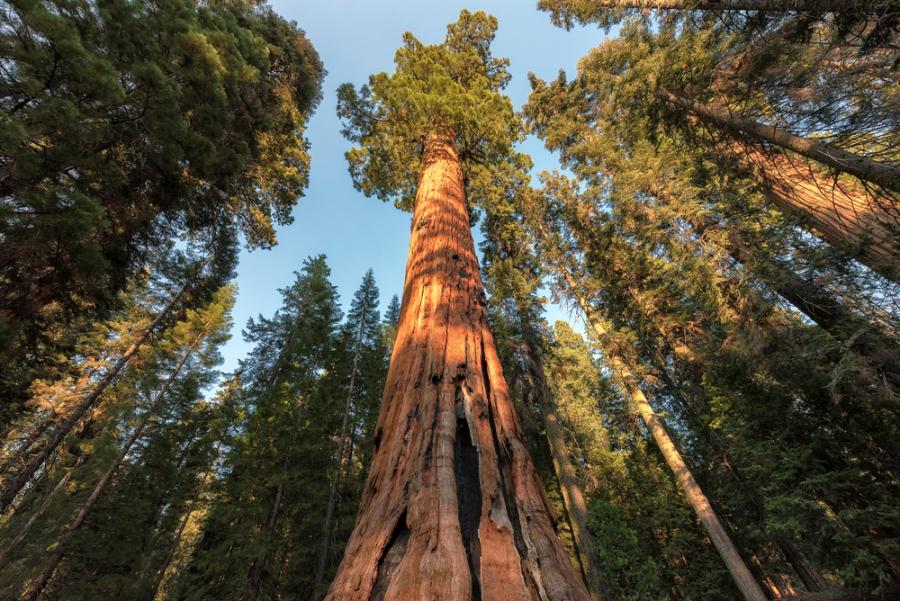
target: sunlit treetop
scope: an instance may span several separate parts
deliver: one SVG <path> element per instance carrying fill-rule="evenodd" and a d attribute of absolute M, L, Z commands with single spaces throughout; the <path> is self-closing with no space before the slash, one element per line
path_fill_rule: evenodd
<path fill-rule="evenodd" d="M 343 134 L 357 145 L 346 154 L 354 186 L 367 195 L 394 201 L 397 207 L 412 210 L 424 144 L 430 134 L 447 135 L 454 141 L 460 155 L 469 201 L 482 205 L 503 188 L 498 181 L 506 178 L 498 174 L 510 168 L 517 172 L 528 167 L 528 160 L 511 149 L 522 136 L 521 124 L 509 99 L 500 92 L 509 83 L 508 59 L 493 57 L 489 48 L 498 25 L 496 18 L 481 12 L 470 13 L 464 10 L 456 23 L 448 26 L 445 41 L 435 45 L 425 45 L 409 33 L 404 34 L 402 47 L 397 50 L 394 60 L 396 67 L 393 73 L 380 73 L 370 76 L 368 83 L 357 89 L 351 84 L 343 84 L 338 91 L 338 115 L 344 122 Z"/>

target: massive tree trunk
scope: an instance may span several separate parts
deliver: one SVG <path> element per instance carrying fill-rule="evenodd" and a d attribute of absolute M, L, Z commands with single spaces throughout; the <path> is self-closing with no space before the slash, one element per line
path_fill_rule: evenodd
<path fill-rule="evenodd" d="M 676 480 L 677 484 L 695 512 L 745 601 L 766 601 L 767 597 L 753 576 L 713 510 L 709 501 L 697 483 L 680 453 L 642 391 L 637 385 L 633 371 L 616 353 L 608 350 L 604 356 L 614 375 L 614 380 L 630 400 L 632 407 L 646 425 Z M 597 317 L 566 267 L 559 264 L 559 269 L 570 291 L 582 310 L 585 318 L 600 340 L 605 340 L 609 334 L 609 328 Z"/>
<path fill-rule="evenodd" d="M 544 372 L 542 359 L 537 350 L 530 343 L 525 350 L 532 378 L 533 393 L 540 407 L 554 466 L 572 529 L 581 565 L 584 571 L 593 601 L 608 598 L 603 582 L 600 560 L 594 547 L 588 527 L 588 508 L 577 471 L 570 458 L 563 430 L 552 393 L 547 384 Z"/>
<path fill-rule="evenodd" d="M 120 357 L 58 427 L 53 432 L 41 449 L 29 457 L 22 468 L 13 478 L 4 483 L 0 496 L 0 514 L 11 507 L 15 498 L 52 454 L 73 428 L 87 413 L 100 398 L 108 387 L 113 383 L 150 336 L 156 332 L 185 294 L 192 282 L 190 278 L 128 347 Z M 43 424 L 40 429 L 46 429 Z M 209 262 L 208 258 L 203 267 Z"/>
<path fill-rule="evenodd" d="M 848 173 L 864 181 L 876 184 L 889 191 L 900 192 L 900 167 L 855 154 L 827 143 L 798 136 L 780 127 L 761 123 L 745 118 L 732 115 L 724 108 L 705 104 L 675 95 L 661 87 L 659 94 L 661 98 L 686 111 L 703 121 L 735 134 L 760 142 L 765 142 L 799 154 L 841 172 Z"/>
<path fill-rule="evenodd" d="M 764 191 L 769 200 L 782 211 L 798 218 L 823 240 L 838 248 L 879 274 L 900 284 L 900 207 L 895 206 L 887 199 L 875 199 L 860 185 L 854 182 L 835 178 L 800 160 L 793 160 L 785 154 L 764 152 L 754 145 L 736 145 L 736 158 L 753 166 L 765 185 Z"/>
<path fill-rule="evenodd" d="M 341 566 L 326 598 L 331 601 L 456 599 L 460 600 L 588 601 L 588 592 L 555 535 L 554 519 L 521 435 L 488 324 L 485 297 L 473 244 L 458 152 L 447 136 L 431 135 L 426 142 L 414 213 L 400 321 L 375 436 L 374 454 L 357 524 L 347 546 Z"/>

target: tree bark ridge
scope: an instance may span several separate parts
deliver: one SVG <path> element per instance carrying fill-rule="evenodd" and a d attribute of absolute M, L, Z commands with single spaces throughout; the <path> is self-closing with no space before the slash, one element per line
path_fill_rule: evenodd
<path fill-rule="evenodd" d="M 413 219 L 401 314 L 376 430 L 373 459 L 363 497 L 360 515 L 326 599 L 332 601 L 407 600 L 411 599 L 588 601 L 588 593 L 556 537 L 551 510 L 521 436 L 487 320 L 486 301 L 472 239 L 459 157 L 448 135 L 432 134 L 425 145 Z"/>

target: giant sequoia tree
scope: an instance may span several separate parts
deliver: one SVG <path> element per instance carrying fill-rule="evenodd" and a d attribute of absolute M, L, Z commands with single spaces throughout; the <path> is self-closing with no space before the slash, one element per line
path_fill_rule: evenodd
<path fill-rule="evenodd" d="M 524 162 L 511 151 L 520 131 L 510 101 L 499 93 L 509 79 L 505 60 L 493 58 L 489 49 L 497 22 L 486 14 L 463 12 L 440 45 L 425 45 L 408 33 L 395 57 L 396 72 L 375 74 L 358 92 L 347 84 L 340 89 L 339 113 L 345 120 L 345 134 L 359 145 L 347 153 L 354 182 L 363 192 L 396 202 L 414 213 L 400 319 L 375 436 L 375 449 L 359 518 L 327 598 L 332 600 L 436 598 L 461 599 L 587 599 L 588 594 L 557 539 L 543 490 L 522 438 L 488 324 L 485 297 L 470 231 L 470 201 L 488 206 L 510 174 L 519 173 Z"/>
<path fill-rule="evenodd" d="M 529 113 L 551 146 L 562 149 L 564 162 L 585 161 L 612 169 L 617 155 L 629 156 L 640 141 L 671 140 L 683 150 L 708 156 L 715 171 L 728 178 L 743 177 L 778 208 L 820 238 L 888 279 L 899 281 L 897 257 L 900 252 L 897 215 L 898 169 L 894 54 L 888 47 L 897 40 L 895 27 L 884 44 L 861 37 L 889 18 L 847 26 L 856 38 L 847 42 L 844 24 L 793 15 L 755 20 L 732 17 L 723 25 L 712 15 L 690 13 L 652 23 L 637 18 L 625 20 L 619 37 L 605 41 L 581 60 L 577 79 L 569 83 L 562 77 L 548 87 L 536 80 Z M 568 125 L 553 124 L 548 111 L 561 116 Z M 730 211 L 737 214 L 743 207 L 735 204 Z"/>

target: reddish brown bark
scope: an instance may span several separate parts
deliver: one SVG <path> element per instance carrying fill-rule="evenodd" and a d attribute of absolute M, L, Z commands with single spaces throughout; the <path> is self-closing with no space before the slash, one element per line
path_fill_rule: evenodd
<path fill-rule="evenodd" d="M 740 151 L 746 161 L 752 165 L 766 184 L 766 195 L 781 211 L 799 218 L 821 239 L 842 250 L 874 271 L 896 282 L 900 282 L 900 209 L 885 199 L 880 201 L 855 182 L 835 178 L 798 159 L 793 159 L 783 154 L 765 153 L 752 145 L 742 145 Z"/>
<path fill-rule="evenodd" d="M 876 184 L 888 191 L 900 192 L 900 167 L 890 163 L 880 162 L 865 156 L 855 154 L 823 141 L 798 136 L 779 126 L 767 124 L 731 114 L 726 107 L 705 104 L 686 98 L 675 95 L 661 87 L 659 94 L 661 98 L 705 122 L 747 139 L 770 144 L 796 153 L 818 162 L 839 172 L 851 174 L 863 181 Z"/>
<path fill-rule="evenodd" d="M 588 601 L 588 593 L 556 537 L 551 511 L 521 435 L 488 324 L 485 298 L 471 234 L 458 152 L 444 137 L 431 136 L 426 145 L 414 212 L 401 315 L 375 436 L 375 449 L 357 523 L 326 599 L 332 601 L 450 599 Z"/>

